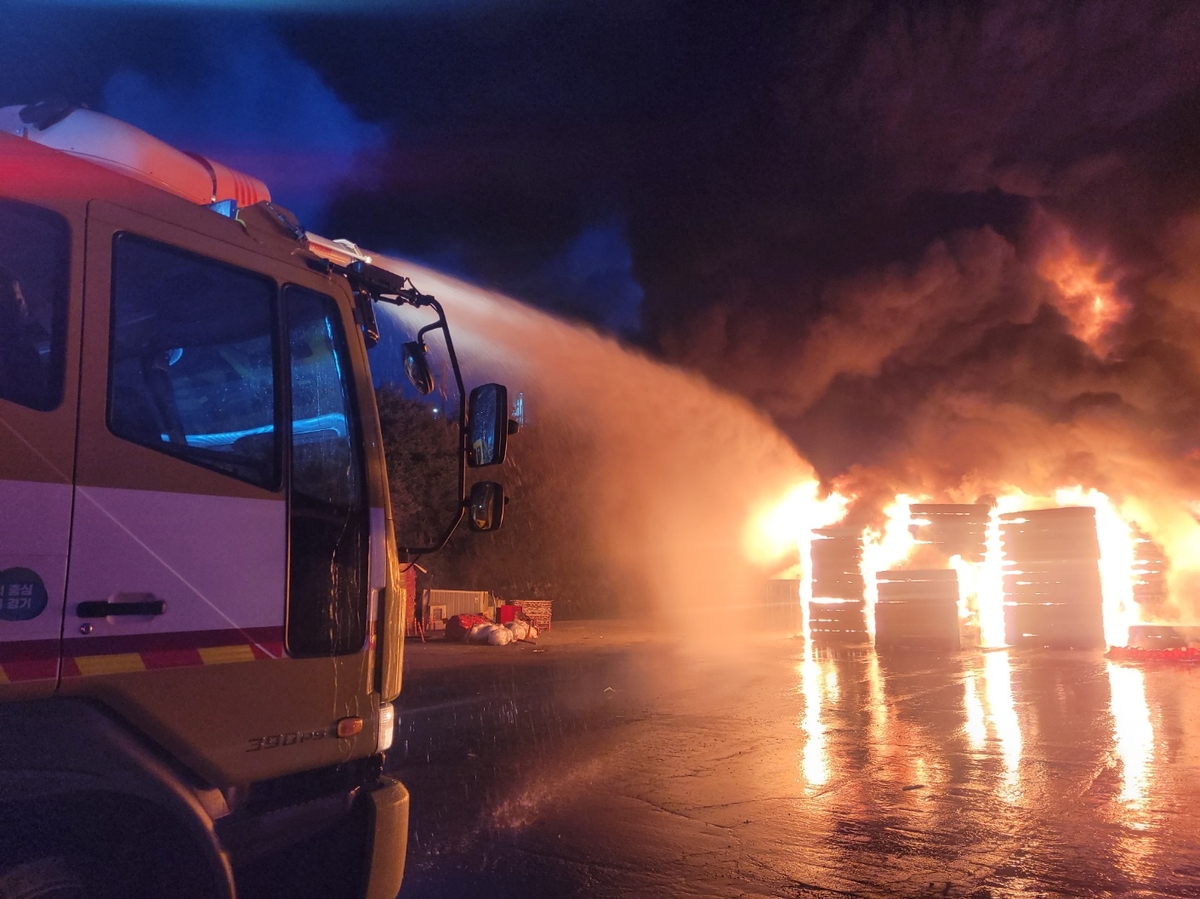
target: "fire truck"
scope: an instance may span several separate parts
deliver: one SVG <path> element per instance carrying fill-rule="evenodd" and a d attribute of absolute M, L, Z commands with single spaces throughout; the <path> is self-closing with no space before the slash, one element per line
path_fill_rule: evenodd
<path fill-rule="evenodd" d="M 404 868 L 409 800 L 405 787 L 383 773 L 401 682 L 405 598 L 402 555 L 437 549 L 465 517 L 474 531 L 499 528 L 505 500 L 499 483 L 482 480 L 467 490 L 467 468 L 502 463 L 509 429 L 507 392 L 496 383 L 466 393 L 443 309 L 390 263 L 347 243 L 306 233 L 261 182 L 210 159 L 182 152 L 125 123 L 90 110 L 50 102 L 0 109 L 0 898 L 294 896 L 298 877 L 324 896 L 396 897 Z M 434 388 L 424 337 L 440 332 L 454 372 L 459 422 L 458 496 L 440 540 L 428 547 L 397 547 L 369 358 L 381 302 L 429 319 L 403 350 L 404 368 L 418 392 Z"/>

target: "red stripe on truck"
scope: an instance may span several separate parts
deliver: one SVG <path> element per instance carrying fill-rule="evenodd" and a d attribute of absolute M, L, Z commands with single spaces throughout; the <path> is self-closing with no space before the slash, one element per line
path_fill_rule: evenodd
<path fill-rule="evenodd" d="M 159 669 L 279 658 L 283 656 L 283 629 L 279 627 L 193 631 L 86 638 L 72 638 L 64 640 L 63 677 L 74 677 L 105 673 L 126 673 L 139 670 Z"/>

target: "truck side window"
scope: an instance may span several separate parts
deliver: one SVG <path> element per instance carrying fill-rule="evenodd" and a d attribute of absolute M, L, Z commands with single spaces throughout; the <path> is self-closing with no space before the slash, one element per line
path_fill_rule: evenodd
<path fill-rule="evenodd" d="M 59 407 L 63 394 L 65 348 L 65 317 L 68 288 L 69 230 L 65 220 L 55 213 L 25 204 L 5 200 L 0 202 L 0 398 L 37 410 L 48 411 Z"/>
<path fill-rule="evenodd" d="M 275 282 L 269 279 L 123 232 L 114 238 L 108 425 L 116 436 L 268 489 L 279 487 L 281 454 L 276 429 L 275 340 Z"/>
<path fill-rule="evenodd" d="M 362 647 L 365 635 L 367 556 L 367 528 L 365 488 L 352 390 L 351 369 L 338 308 L 333 298 L 291 284 L 284 288 L 284 306 L 289 335 L 291 394 L 291 459 L 289 597 L 286 635 L 288 651 L 292 656 L 327 656 L 356 652 Z"/>

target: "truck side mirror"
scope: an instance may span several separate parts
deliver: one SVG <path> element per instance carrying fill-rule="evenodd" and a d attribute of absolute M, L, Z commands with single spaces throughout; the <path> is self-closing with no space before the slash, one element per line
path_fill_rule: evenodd
<path fill-rule="evenodd" d="M 426 358 L 426 348 L 421 340 L 407 342 L 403 346 L 403 364 L 405 372 L 410 381 L 420 394 L 427 395 L 434 389 L 435 383 Z"/>
<path fill-rule="evenodd" d="M 499 464 L 505 460 L 509 427 L 507 390 L 503 385 L 492 383 L 477 387 L 469 394 L 468 415 L 469 442 L 467 462 L 470 467 L 480 467 Z"/>
<path fill-rule="evenodd" d="M 468 514 L 469 526 L 473 531 L 486 532 L 498 530 L 502 526 L 504 506 L 506 502 L 502 486 L 495 482 L 486 481 L 473 483 L 468 501 Z"/>

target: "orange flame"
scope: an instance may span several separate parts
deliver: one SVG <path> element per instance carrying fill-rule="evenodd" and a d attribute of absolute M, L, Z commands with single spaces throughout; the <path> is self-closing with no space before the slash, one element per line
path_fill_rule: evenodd
<path fill-rule="evenodd" d="M 1135 564 L 1135 537 L 1129 521 L 1106 495 L 1096 490 L 1075 485 L 1057 489 L 1051 497 L 1037 497 L 1015 490 L 1000 497 L 992 514 L 988 533 L 987 552 L 979 573 L 979 590 L 975 599 L 979 614 L 982 646 L 999 646 L 1005 644 L 1003 576 L 999 526 L 999 515 L 1008 512 L 1063 506 L 1085 506 L 1095 509 L 1100 553 L 1099 567 L 1105 634 L 1108 645 L 1125 645 L 1128 641 L 1128 627 L 1138 622 L 1138 611 L 1133 599 L 1133 588 L 1137 574 Z"/>
<path fill-rule="evenodd" d="M 810 635 L 808 616 L 813 587 L 811 546 L 813 530 L 835 524 L 845 516 L 850 499 L 834 491 L 822 497 L 819 483 L 814 479 L 797 484 L 774 506 L 761 512 L 754 521 L 744 541 L 750 558 L 759 560 L 777 558 L 789 548 L 798 550 L 801 568 L 800 597 L 806 646 Z"/>
<path fill-rule="evenodd" d="M 1106 640 L 1111 647 L 1127 644 L 1129 626 L 1137 622 L 1138 616 L 1132 595 L 1136 578 L 1134 533 L 1108 497 L 1093 489 L 1085 492 L 1081 486 L 1056 490 L 1055 500 L 1060 505 L 1092 506 L 1096 512 L 1096 522 L 1100 548 L 1100 572 Z"/>
<path fill-rule="evenodd" d="M 1132 500 L 1118 505 L 1100 491 L 1076 484 L 1059 488 L 1048 495 L 1031 495 L 1010 486 L 999 495 L 992 511 L 986 535 L 986 550 L 982 562 L 971 562 L 954 555 L 947 562 L 959 575 L 959 614 L 969 633 L 977 631 L 980 646 L 993 647 L 1006 644 L 1005 625 L 1004 562 L 1000 541 L 1000 516 L 1005 513 L 1065 506 L 1082 506 L 1094 508 L 1100 552 L 1099 567 L 1105 637 L 1109 645 L 1126 645 L 1129 627 L 1141 619 L 1133 594 L 1139 571 L 1136 559 L 1137 526 L 1144 528 L 1145 508 Z M 787 545 L 798 551 L 802 570 L 800 587 L 805 633 L 809 637 L 808 615 L 813 589 L 811 548 L 813 530 L 842 522 L 852 498 L 835 491 L 823 495 L 816 479 L 797 484 L 779 503 L 761 513 L 746 539 L 751 556 L 766 557 Z M 911 506 L 931 500 L 902 493 L 884 508 L 884 524 L 863 529 L 862 569 L 866 590 L 868 632 L 875 635 L 874 612 L 878 594 L 876 572 L 904 566 L 920 545 L 912 532 Z"/>
<path fill-rule="evenodd" d="M 747 554 L 754 561 L 762 562 L 776 559 L 795 549 L 814 528 L 824 527 L 837 523 L 845 514 L 849 499 L 833 491 L 822 498 L 820 484 L 814 479 L 805 481 L 791 488 L 779 502 L 759 512 L 747 532 L 744 542 Z"/>
<path fill-rule="evenodd" d="M 882 531 L 869 527 L 863 530 L 863 541 L 861 570 L 864 581 L 868 632 L 873 636 L 875 632 L 875 608 L 878 598 L 877 572 L 885 571 L 901 565 L 912 555 L 917 543 L 909 529 L 911 504 L 928 501 L 923 498 L 916 498 L 900 493 L 892 503 L 883 509 L 886 520 Z"/>
<path fill-rule="evenodd" d="M 1106 339 L 1111 328 L 1122 320 L 1129 308 L 1129 304 L 1117 295 L 1115 283 L 1101 279 L 1102 262 L 1086 263 L 1065 233 L 1056 242 L 1058 251 L 1044 257 L 1038 269 L 1041 276 L 1055 285 L 1059 295 L 1054 305 L 1070 321 L 1072 334 L 1087 345 L 1100 357 L 1108 354 Z"/>

